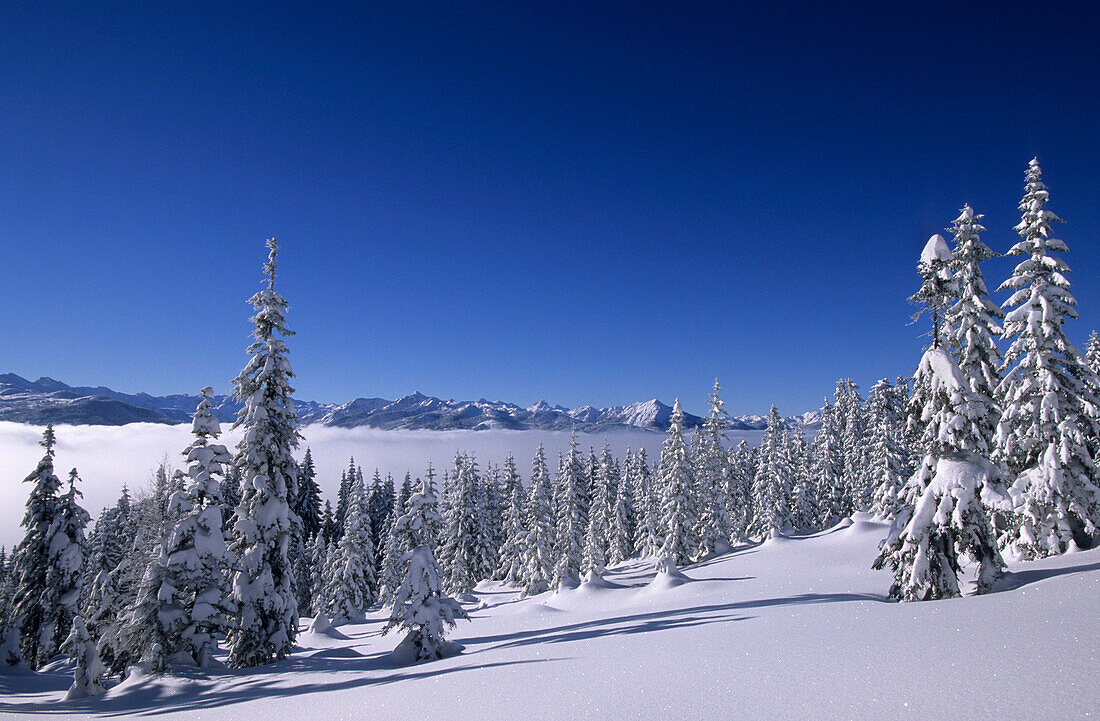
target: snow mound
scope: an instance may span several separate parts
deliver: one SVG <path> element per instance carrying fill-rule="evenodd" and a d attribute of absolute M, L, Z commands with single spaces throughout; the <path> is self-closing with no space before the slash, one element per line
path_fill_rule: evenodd
<path fill-rule="evenodd" d="M 322 614 L 319 614 L 312 622 L 309 627 L 307 633 L 324 636 L 335 639 L 348 639 L 349 637 L 342 633 L 333 625 L 332 621 Z"/>
<path fill-rule="evenodd" d="M 310 658 L 361 658 L 365 655 L 352 648 L 346 647 L 335 647 L 333 648 L 323 649 L 310 654 Z"/>
<path fill-rule="evenodd" d="M 645 596 L 661 593 L 683 585 L 694 580 L 684 574 L 674 565 L 669 565 L 662 567 L 655 573 L 654 578 L 636 595 Z"/>
<path fill-rule="evenodd" d="M 411 634 L 406 636 L 396 648 L 388 655 L 388 659 L 394 667 L 412 666 L 427 662 L 418 662 L 418 651 L 415 643 L 412 639 Z M 446 659 L 460 654 L 466 648 L 461 644 L 451 641 L 444 641 L 440 655 L 440 659 Z"/>

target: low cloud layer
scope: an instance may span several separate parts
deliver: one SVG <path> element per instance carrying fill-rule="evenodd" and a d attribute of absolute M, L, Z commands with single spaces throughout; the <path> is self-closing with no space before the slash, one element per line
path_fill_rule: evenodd
<path fill-rule="evenodd" d="M 526 480 L 537 444 L 543 442 L 552 474 L 556 465 L 558 452 L 568 448 L 570 433 L 563 431 L 410 431 L 363 428 L 346 429 L 313 425 L 301 430 L 305 439 L 297 455 L 300 459 L 309 445 L 318 470 L 318 481 L 326 498 L 335 498 L 340 474 L 353 456 L 369 478 L 375 468 L 400 480 L 408 470 L 416 477 L 423 473 L 429 461 L 440 471 L 450 466 L 457 449 L 476 456 L 483 469 L 487 462 L 498 464 L 512 451 L 521 474 Z M 157 465 L 165 458 L 175 468 L 183 467 L 181 452 L 190 442 L 190 425 L 131 424 L 123 426 L 58 426 L 55 468 L 62 481 L 75 466 L 83 480 L 84 505 L 95 518 L 102 507 L 114 504 L 124 483 L 135 490 L 148 483 Z M 43 450 L 39 445 L 42 428 L 9 422 L 0 423 L 0 544 L 10 549 L 22 536 L 21 522 L 30 485 L 20 482 L 35 469 Z M 651 460 L 658 458 L 664 434 L 638 430 L 620 430 L 597 435 L 577 434 L 583 449 L 593 446 L 598 450 L 606 439 L 615 455 L 621 457 L 627 448 L 645 448 Z M 755 444 L 760 432 L 730 434 L 734 443 L 744 438 Z M 239 439 L 239 432 L 227 431 L 221 441 L 231 448 Z"/>

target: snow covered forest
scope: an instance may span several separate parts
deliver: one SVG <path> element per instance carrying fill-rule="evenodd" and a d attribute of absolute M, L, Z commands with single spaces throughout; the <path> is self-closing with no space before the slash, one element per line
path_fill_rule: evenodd
<path fill-rule="evenodd" d="M 508 641 L 528 648 L 508 663 L 532 663 L 538 643 L 561 643 L 552 630 L 577 630 L 575 641 L 588 644 L 622 609 L 610 600 L 620 593 L 665 621 L 632 631 L 623 648 L 583 646 L 581 653 L 623 653 L 616 661 L 646 665 L 638 638 L 704 622 L 675 615 L 696 607 L 709 624 L 717 614 L 756 606 L 739 595 L 742 580 L 762 599 L 795 593 L 784 585 L 806 580 L 799 624 L 746 631 L 756 644 L 790 645 L 795 635 L 805 635 L 803 662 L 831 644 L 842 649 L 857 623 L 892 629 L 912 606 L 883 603 L 844 617 L 842 632 L 825 630 L 833 603 L 912 602 L 1015 593 L 1031 579 L 1056 579 L 1058 593 L 1032 612 L 1048 614 L 1062 602 L 1095 612 L 1096 576 L 1057 579 L 1100 566 L 1090 551 L 1100 534 L 1100 336 L 1094 330 L 1083 353 L 1069 341 L 1067 323 L 1078 318 L 1064 253 L 1037 159 L 1028 166 L 1016 244 L 1005 253 L 1019 259 L 998 306 L 988 291 L 981 264 L 998 255 L 981 240 L 983 214 L 965 205 L 943 236 L 932 236 L 917 263 L 912 300 L 930 334 L 927 348 L 914 348 L 914 373 L 878 381 L 864 393 L 849 379 L 838 380 L 815 435 L 785 421 L 774 405 L 760 445 L 730 442 L 721 385 L 715 380 L 703 424 L 689 432 L 678 400 L 659 457 L 571 443 L 565 453 L 490 461 L 459 450 L 448 468 L 413 468 L 397 479 L 348 458 L 335 498 L 322 497 L 311 449 L 302 447 L 293 402 L 286 301 L 276 288 L 278 243 L 270 239 L 264 287 L 251 298 L 254 341 L 235 384 L 242 438 L 234 450 L 220 443 L 221 426 L 211 409 L 212 388 L 203 389 L 180 471 L 162 464 L 150 489 L 121 489 L 117 502 L 92 517 L 82 505 L 80 473 L 57 474 L 54 428 L 42 432 L 42 459 L 28 475 L 22 542 L 0 555 L 0 684 L 16 712 L 141 713 L 164 702 L 149 684 L 184 694 L 187 709 L 204 709 L 275 668 L 290 687 L 296 658 L 308 655 L 321 673 L 354 675 L 366 637 L 379 676 L 430 678 L 500 637 L 514 609 L 540 602 L 530 628 Z M 935 616 L 913 613 L 913 633 L 890 650 L 918 667 L 967 660 L 937 629 Z M 671 664 L 746 673 L 767 657 L 741 662 L 740 623 L 732 623 L 719 645 L 704 643 L 696 658 L 678 644 L 666 650 Z M 1012 715 L 1011 686 L 1067 716 L 1089 700 L 1072 692 L 1046 694 L 1055 676 L 1024 671 L 1004 677 L 1004 692 L 985 711 Z M 996 616 L 1027 605 L 967 598 L 945 608 L 981 642 Z M 896 715 L 862 696 L 850 705 L 819 705 L 822 717 Z M 805 689 L 765 711 L 817 700 L 829 688 Z M 866 656 L 866 676 L 880 674 L 893 657 L 876 650 Z M 533 692 L 535 712 L 552 709 L 554 688 Z M 698 708 L 668 712 L 672 717 L 700 715 L 722 693 L 715 689 Z M 634 700 L 609 708 L 600 696 L 603 717 L 628 716 Z M 439 715 L 454 687 L 441 684 L 431 714 Z M 995 636 L 1015 650 L 1042 638 Z M 1096 662 L 1095 628 L 1079 639 Z M 543 683 L 567 683 L 568 676 L 551 673 Z M 892 685 L 879 704 L 902 698 Z M 749 707 L 765 702 L 746 690 Z M 911 708 L 937 708 L 933 697 Z M 405 714 L 418 716 L 413 695 Z"/>

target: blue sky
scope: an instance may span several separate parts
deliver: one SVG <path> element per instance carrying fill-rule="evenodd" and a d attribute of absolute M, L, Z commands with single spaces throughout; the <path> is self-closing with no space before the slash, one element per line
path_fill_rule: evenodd
<path fill-rule="evenodd" d="M 250 294 L 260 286 L 265 237 L 276 235 L 283 245 L 279 286 L 290 303 L 291 353 L 300 397 L 328 401 L 420 391 L 438 396 L 603 405 L 681 396 L 689 410 L 701 410 L 715 375 L 735 412 L 764 412 L 772 401 L 789 413 L 817 407 L 839 376 L 853 376 L 866 390 L 876 378 L 912 372 L 926 328 L 908 325 L 920 247 L 968 202 L 986 215 L 986 242 L 1001 252 L 1010 246 L 1028 159 L 1039 155 L 1061 225 L 1082 317 L 1069 331 L 1079 343 L 1100 320 L 1100 136 L 1097 132 L 1100 21 L 1082 6 L 884 9 L 878 5 L 557 3 L 241 4 L 235 6 L 156 3 L 6 4 L 0 11 L 0 138 L 0 371 L 155 393 L 225 390 L 245 360 Z M 986 264 L 991 287 L 1012 269 L 1004 259 Z"/>

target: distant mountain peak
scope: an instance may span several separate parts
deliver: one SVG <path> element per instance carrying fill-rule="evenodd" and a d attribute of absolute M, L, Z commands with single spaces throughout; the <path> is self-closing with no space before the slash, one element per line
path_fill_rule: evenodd
<path fill-rule="evenodd" d="M 341 427 L 369 427 L 382 429 L 473 430 L 496 428 L 519 430 L 570 430 L 600 432 L 627 428 L 666 431 L 673 408 L 655 398 L 626 405 L 601 408 L 586 404 L 572 410 L 541 399 L 526 409 L 512 403 L 482 399 L 475 401 L 442 400 L 416 391 L 392 401 L 384 398 L 356 398 L 344 404 L 325 404 L 295 399 L 294 406 L 302 422 Z M 135 422 L 188 423 L 201 397 L 197 395 L 152 396 L 146 393 L 126 394 L 103 387 L 73 387 L 46 376 L 32 382 L 11 373 L 0 375 L 0 419 L 42 425 L 48 423 L 94 425 L 122 425 Z M 213 396 L 214 411 L 221 422 L 234 422 L 242 405 L 232 395 Z M 766 426 L 765 416 L 741 416 L 730 419 L 733 430 L 760 430 Z M 792 427 L 799 421 L 812 425 L 815 412 L 787 420 Z M 702 418 L 685 413 L 685 425 L 690 428 L 700 425 Z"/>

